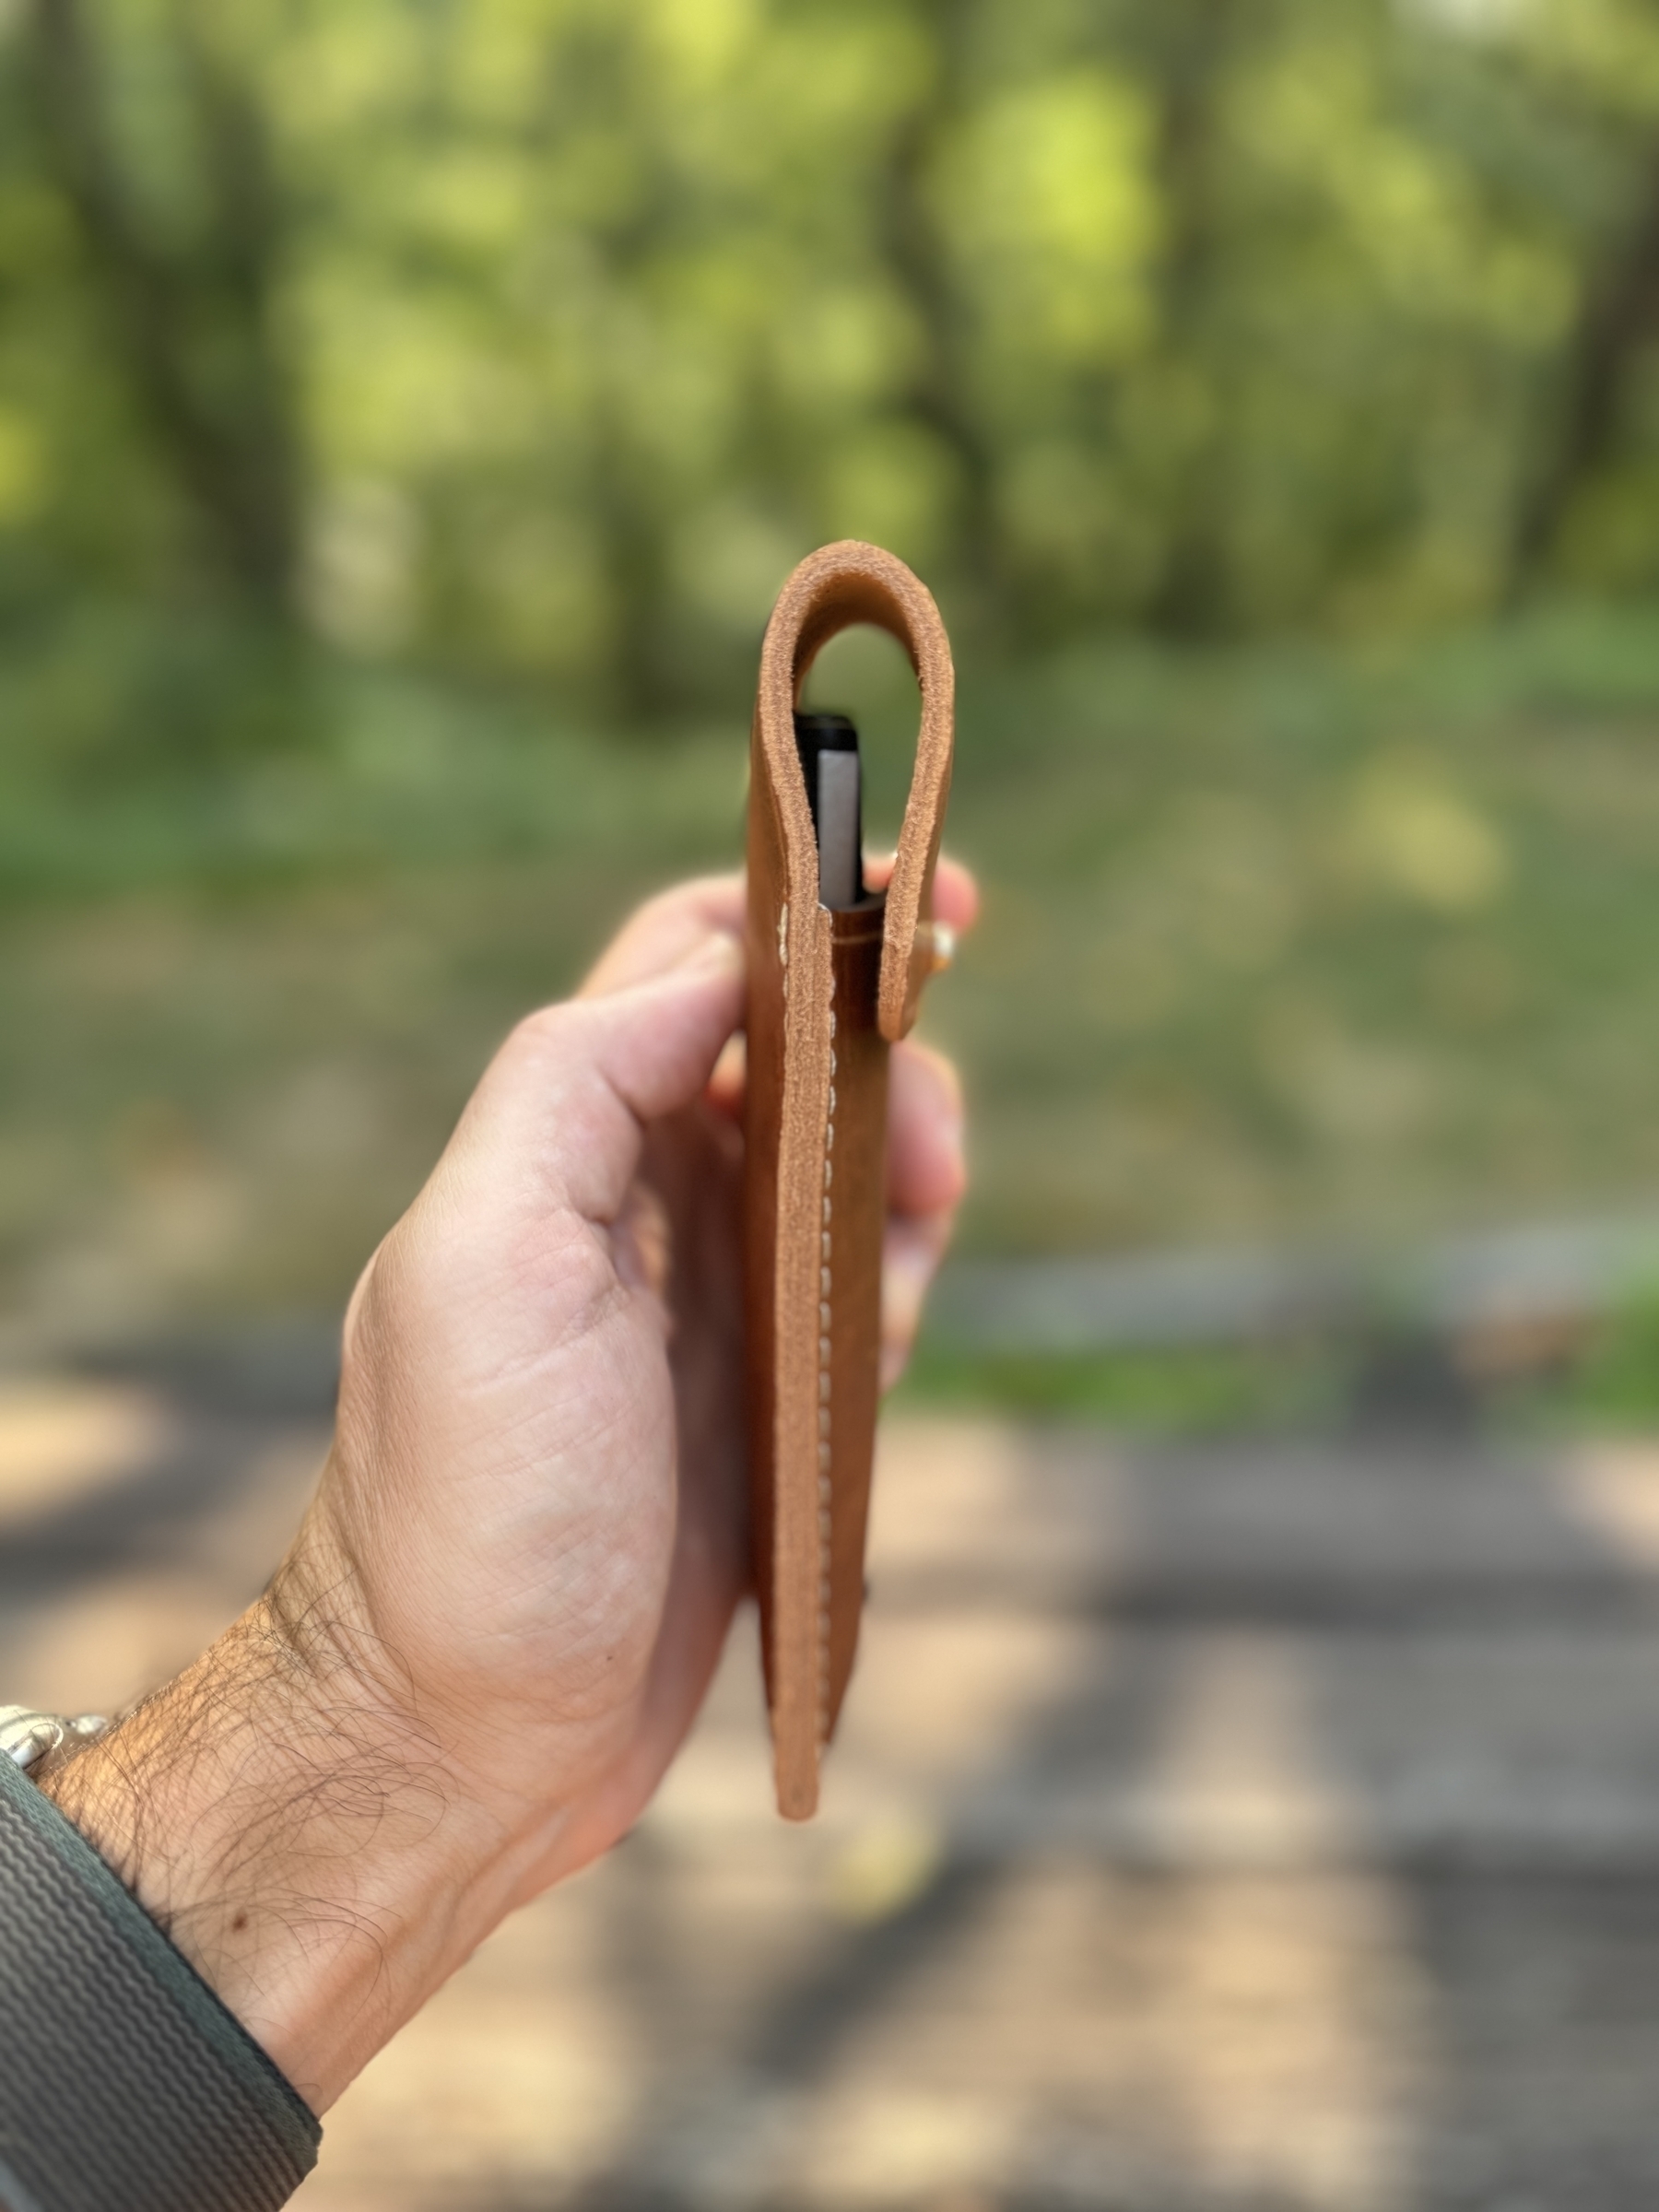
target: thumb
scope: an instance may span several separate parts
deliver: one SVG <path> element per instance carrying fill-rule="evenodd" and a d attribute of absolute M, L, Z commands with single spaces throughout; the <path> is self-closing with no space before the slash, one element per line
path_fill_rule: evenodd
<path fill-rule="evenodd" d="M 741 942 L 724 930 L 701 935 L 670 968 L 628 988 L 549 1007 L 524 1020 L 500 1050 L 455 1133 L 458 1151 L 517 1163 L 543 1184 L 543 1193 L 595 1221 L 616 1217 L 635 1171 L 646 1124 L 689 1105 L 703 1093 L 722 1048 L 742 1019 L 744 957 Z"/>
<path fill-rule="evenodd" d="M 691 1103 L 705 1088 L 720 1053 L 742 1020 L 746 960 L 742 940 L 722 928 L 705 933 L 660 972 L 602 996 L 585 996 L 554 1012 L 567 1015 L 571 1030 L 585 1041 L 594 1067 L 640 1123 L 647 1123 Z"/>

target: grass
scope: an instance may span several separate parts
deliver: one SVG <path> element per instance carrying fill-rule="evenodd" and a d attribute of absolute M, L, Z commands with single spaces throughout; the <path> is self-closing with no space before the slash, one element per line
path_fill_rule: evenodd
<path fill-rule="evenodd" d="M 1441 1230 L 1650 1199 L 1659 1168 L 1659 635 L 1644 616 L 1588 608 L 1382 654 L 1286 647 L 1182 656 L 1111 641 L 1019 668 L 965 669 L 952 838 L 985 879 L 985 924 L 929 1004 L 928 1028 L 966 1063 L 974 1100 L 976 1188 L 964 1235 L 982 1253 L 1344 1236 L 1382 1246 Z M 0 702 L 0 1307 L 53 1328 L 109 1328 L 201 1314 L 332 1304 L 434 1155 L 490 1047 L 519 1010 L 567 986 L 629 902 L 660 881 L 738 857 L 747 699 L 718 724 L 624 735 L 579 725 L 540 703 L 389 670 L 275 664 L 251 646 L 159 653 L 126 629 L 109 648 L 13 653 Z M 1248 1419 L 1282 1387 L 1222 1357 L 1171 1376 L 1158 1365 L 998 1372 L 1004 1396 L 1097 1406 L 1183 1405 Z M 832 647 L 818 695 L 853 705 L 872 736 L 875 830 L 897 823 L 910 704 L 885 641 Z M 938 1353 L 930 1388 L 982 1388 Z"/>
<path fill-rule="evenodd" d="M 1013 1355 L 968 1351 L 935 1338 L 924 1339 L 895 1400 L 898 1406 L 1093 1421 L 1124 1430 L 1162 1436 L 1266 1432 L 1324 1425 L 1341 1417 L 1347 1381 L 1347 1365 L 1336 1347 L 1313 1345 L 1107 1352 L 1092 1355 Z"/>
<path fill-rule="evenodd" d="M 1608 1430 L 1652 1430 L 1659 1420 L 1659 1282 L 1633 1283 L 1591 1333 L 1581 1355 L 1543 1400 L 1546 1415 L 1576 1428 Z"/>
<path fill-rule="evenodd" d="M 1236 1345 L 1104 1349 L 1089 1354 L 1012 1354 L 956 1344 L 936 1331 L 924 1338 L 895 1399 L 899 1406 L 1100 1423 L 1122 1432 L 1161 1438 L 1340 1432 L 1391 1428 L 1410 1432 L 1484 1430 L 1528 1442 L 1573 1435 L 1650 1432 L 1659 1426 L 1659 1284 L 1634 1286 L 1607 1311 L 1533 1347 L 1535 1356 L 1493 1368 L 1480 1348 L 1377 1316 L 1370 1325 Z"/>

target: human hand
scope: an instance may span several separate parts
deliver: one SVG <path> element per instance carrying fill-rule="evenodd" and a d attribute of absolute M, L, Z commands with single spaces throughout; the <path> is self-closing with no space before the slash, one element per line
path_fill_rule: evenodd
<path fill-rule="evenodd" d="M 738 1234 L 740 1056 L 728 1047 L 741 1012 L 742 886 L 730 877 L 685 886 L 639 912 L 573 999 L 522 1023 L 488 1071 L 428 1184 L 371 1259 L 349 1306 L 335 1443 L 302 1530 L 267 1594 L 185 1675 L 45 1783 L 319 2112 L 508 1912 L 607 1848 L 636 1818 L 694 1718 L 747 1576 Z M 889 1377 L 902 1359 L 962 1186 L 959 1097 L 948 1064 L 910 1042 L 893 1054 L 884 1362 Z M 946 862 L 935 886 L 940 918 L 964 929 L 977 904 L 971 878 Z"/>

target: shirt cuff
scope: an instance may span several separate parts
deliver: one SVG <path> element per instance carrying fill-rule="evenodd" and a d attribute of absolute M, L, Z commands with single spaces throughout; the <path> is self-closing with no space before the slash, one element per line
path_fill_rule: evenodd
<path fill-rule="evenodd" d="M 322 2126 L 271 2060 L 147 1916 L 80 1833 L 6 1757 L 0 1756 L 0 2200 L 13 2212 L 274 2212 L 314 2166 Z"/>

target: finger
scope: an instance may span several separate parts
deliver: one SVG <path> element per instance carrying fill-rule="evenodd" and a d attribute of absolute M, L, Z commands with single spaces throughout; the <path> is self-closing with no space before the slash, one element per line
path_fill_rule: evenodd
<path fill-rule="evenodd" d="M 945 1211 L 931 1216 L 889 1218 L 884 1239 L 882 1283 L 880 1387 L 885 1392 L 901 1377 L 911 1356 L 927 1292 L 950 1240 L 953 1215 Z"/>
<path fill-rule="evenodd" d="M 722 929 L 695 939 L 676 967 L 648 982 L 548 1008 L 520 1024 L 490 1066 L 457 1131 L 454 1150 L 462 1162 L 488 1159 L 515 1203 L 531 1173 L 537 1202 L 568 1205 L 594 1222 L 614 1221 L 637 1166 L 645 1124 L 688 1106 L 703 1092 L 724 1046 L 741 1019 L 744 967 L 741 943 Z"/>
<path fill-rule="evenodd" d="M 707 1095 L 710 1104 L 731 1120 L 740 1120 L 743 1112 L 747 1080 L 747 1037 L 740 1033 L 730 1038 L 721 1053 L 709 1084 Z"/>
<path fill-rule="evenodd" d="M 735 1609 L 749 1586 L 751 1575 L 749 1517 L 741 1466 L 727 1465 L 697 1495 L 682 1495 L 675 1556 L 659 1637 L 645 1686 L 644 1707 L 634 1752 L 643 1770 L 636 1773 L 633 1785 L 648 1797 L 695 1719 L 719 1660 Z"/>
<path fill-rule="evenodd" d="M 978 916 L 981 900 L 976 878 L 965 865 L 942 853 L 935 868 L 933 891 L 934 916 L 947 924 L 959 935 L 971 928 Z M 897 855 L 889 853 L 867 857 L 865 869 L 866 882 L 872 890 L 885 889 L 890 879 Z"/>
<path fill-rule="evenodd" d="M 889 1063 L 888 1203 L 900 1215 L 925 1216 L 955 1208 L 967 1186 L 961 1087 L 952 1062 L 912 1038 L 894 1047 Z"/>
<path fill-rule="evenodd" d="M 644 982 L 671 969 L 713 929 L 740 937 L 744 927 L 744 884 L 740 874 L 703 877 L 687 882 L 652 899 L 631 915 L 592 970 L 578 994 L 582 998 L 602 996 Z"/>
<path fill-rule="evenodd" d="M 688 1552 L 677 1546 L 662 1626 L 642 1691 L 636 1724 L 623 1757 L 582 1806 L 560 1843 L 559 1873 L 573 1872 L 610 1848 L 633 1824 L 656 1790 L 690 1728 L 706 1696 L 747 1579 L 747 1553 Z M 747 1526 L 739 1519 L 735 1524 L 746 1535 Z"/>
<path fill-rule="evenodd" d="M 601 996 L 648 979 L 670 967 L 712 927 L 741 935 L 746 913 L 742 875 L 729 874 L 695 879 L 653 898 L 630 917 L 594 967 L 581 989 L 581 997 Z M 941 855 L 934 879 L 935 915 L 959 933 L 971 927 L 979 911 L 979 890 L 971 871 L 947 855 Z M 873 856 L 866 865 L 866 877 L 873 889 L 884 888 L 891 876 L 894 855 Z"/>

